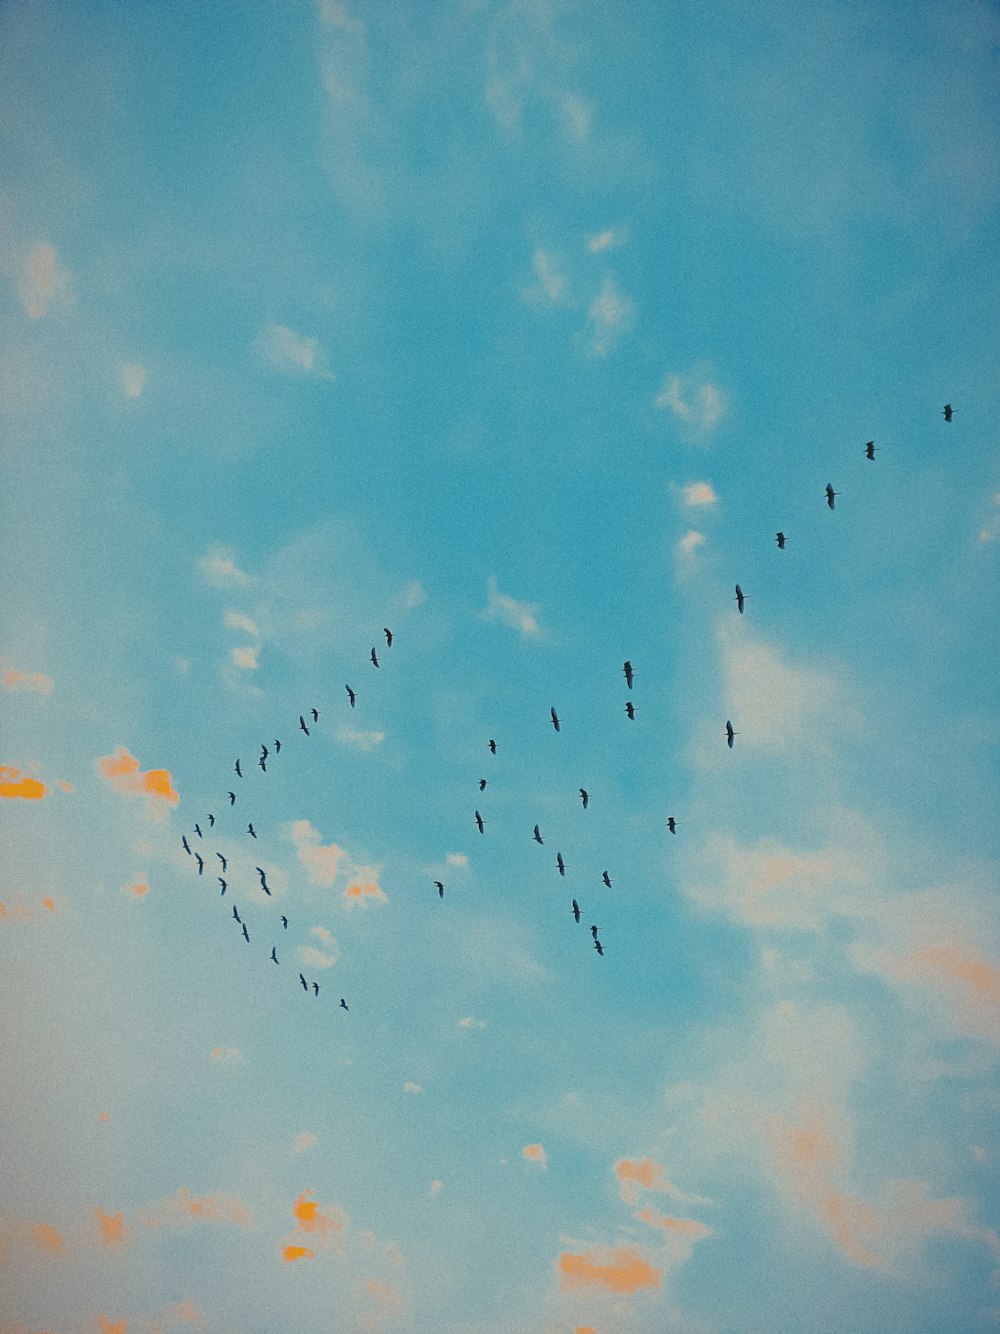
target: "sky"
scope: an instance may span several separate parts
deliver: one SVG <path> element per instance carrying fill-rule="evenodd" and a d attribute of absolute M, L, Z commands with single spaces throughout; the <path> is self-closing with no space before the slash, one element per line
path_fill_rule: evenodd
<path fill-rule="evenodd" d="M 0 9 L 0 588 L 0 1334 L 662 1334 L 1000 1329 L 1000 914 L 997 907 L 997 564 L 1000 552 L 999 6 L 977 0 L 849 3 L 515 0 L 248 0 L 238 6 L 11 0 Z"/>

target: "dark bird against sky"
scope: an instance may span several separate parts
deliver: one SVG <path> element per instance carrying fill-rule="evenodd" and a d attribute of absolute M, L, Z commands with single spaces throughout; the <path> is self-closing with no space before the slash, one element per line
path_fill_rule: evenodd
<path fill-rule="evenodd" d="M 623 669 L 627 687 L 630 691 L 632 689 L 634 673 L 632 665 L 630 661 L 626 660 L 623 665 Z"/>
<path fill-rule="evenodd" d="M 220 892 L 220 896 L 224 896 L 226 892 L 227 888 L 227 881 L 221 876 L 216 878 L 222 887 Z"/>
<path fill-rule="evenodd" d="M 831 483 L 826 484 L 825 492 L 828 506 L 833 511 L 835 507 L 835 498 L 839 493 L 834 490 Z"/>
<path fill-rule="evenodd" d="M 953 413 L 953 409 L 951 403 L 944 404 L 943 413 L 945 421 L 949 423 L 952 421 Z"/>
<path fill-rule="evenodd" d="M 221 864 L 223 873 L 227 872 L 228 860 L 224 855 L 217 851 L 216 855 Z"/>
<path fill-rule="evenodd" d="M 384 627 L 383 630 L 387 643 L 387 647 L 391 648 L 393 640 L 393 633 L 388 627 Z"/>
<path fill-rule="evenodd" d="M 237 776 L 241 778 L 243 777 L 239 758 L 235 762 L 234 770 Z M 231 799 L 235 800 L 234 795 Z"/>
<path fill-rule="evenodd" d="M 438 891 L 439 897 L 443 899 L 444 895 L 444 883 L 435 879 L 434 883 Z"/>
<path fill-rule="evenodd" d="M 587 790 L 580 787 L 579 792 L 584 811 L 588 808 L 589 802 L 589 794 Z"/>
<path fill-rule="evenodd" d="M 731 721 L 727 720 L 726 725 L 727 746 L 732 750 L 734 743 L 734 737 L 736 734 L 733 728 Z"/>
<path fill-rule="evenodd" d="M 600 940 L 595 938 L 594 942 L 594 946 L 599 955 L 603 957 L 604 951 L 602 944 Z"/>
<path fill-rule="evenodd" d="M 554 707 L 550 707 L 550 715 L 553 727 L 556 732 L 560 732 L 560 722 L 556 711 Z"/>
<path fill-rule="evenodd" d="M 533 838 L 539 845 L 543 844 L 543 839 L 540 833 L 539 825 L 535 824 L 533 831 Z"/>
<path fill-rule="evenodd" d="M 738 612 L 742 615 L 744 611 L 745 596 L 739 583 L 735 584 L 735 599 L 737 604 Z"/>
<path fill-rule="evenodd" d="M 496 741 L 491 738 L 488 743 L 491 753 L 495 755 L 496 753 Z"/>
<path fill-rule="evenodd" d="M 343 1010 L 348 1011 L 349 1007 L 348 1007 L 345 999 L 340 997 L 339 1007 L 345 1009 Z"/>
<path fill-rule="evenodd" d="M 203 872 L 204 861 L 200 854 L 195 853 L 195 859 L 197 863 L 198 867 L 198 875 L 201 876 Z"/>
<path fill-rule="evenodd" d="M 634 720 L 635 714 L 634 706 L 631 700 L 626 701 L 625 708 L 626 713 L 629 720 Z"/>
<path fill-rule="evenodd" d="M 606 870 L 602 872 L 602 880 L 606 887 L 611 888 L 612 886 L 612 882 L 610 878 L 609 874 Z"/>
<path fill-rule="evenodd" d="M 300 971 L 299 979 L 304 990 L 308 993 L 308 985 L 302 973 Z"/>
<path fill-rule="evenodd" d="M 253 823 L 249 821 L 247 830 L 248 834 L 255 839 L 258 837 L 254 829 Z"/>
<path fill-rule="evenodd" d="M 276 954 L 276 947 L 273 945 L 270 957 L 275 964 L 280 964 Z"/>
<path fill-rule="evenodd" d="M 356 703 L 356 693 L 348 684 L 345 687 L 351 707 L 354 708 Z"/>
<path fill-rule="evenodd" d="M 185 851 L 188 855 L 192 855 L 192 851 L 185 835 L 182 835 L 182 845 Z"/>
<path fill-rule="evenodd" d="M 478 830 L 482 834 L 484 831 L 484 822 L 480 813 L 477 809 L 475 812 L 475 818 Z"/>
<path fill-rule="evenodd" d="M 675 818 L 671 816 L 672 817 L 668 817 L 667 824 L 668 829 L 671 834 L 676 834 L 676 822 Z"/>
<path fill-rule="evenodd" d="M 236 796 L 235 792 L 229 791 L 228 794 L 230 805 L 233 806 L 236 800 Z"/>
<path fill-rule="evenodd" d="M 579 923 L 581 919 L 581 914 L 579 906 L 576 900 L 572 899 L 572 910 L 575 922 Z"/>
<path fill-rule="evenodd" d="M 874 441 L 867 441 L 865 448 L 866 458 L 874 462 L 874 460 L 876 449 Z"/>
<path fill-rule="evenodd" d="M 319 711 L 313 706 L 310 711 L 314 722 L 318 722 L 319 716 Z"/>
<path fill-rule="evenodd" d="M 288 919 L 286 915 L 281 915 L 280 919 L 282 923 L 283 929 L 287 930 L 288 926 Z"/>
<path fill-rule="evenodd" d="M 778 531 L 776 535 L 776 540 L 778 548 L 782 550 L 785 548 L 786 538 L 784 531 Z"/>
<path fill-rule="evenodd" d="M 377 668 L 380 666 L 377 656 L 375 647 L 373 646 L 371 650 L 370 658 L 373 666 Z"/>
<path fill-rule="evenodd" d="M 303 715 L 299 715 L 299 728 L 306 736 L 310 735 L 309 727 L 308 729 Z"/>
<path fill-rule="evenodd" d="M 565 863 L 561 853 L 558 851 L 556 859 L 557 868 L 561 876 L 565 876 Z"/>

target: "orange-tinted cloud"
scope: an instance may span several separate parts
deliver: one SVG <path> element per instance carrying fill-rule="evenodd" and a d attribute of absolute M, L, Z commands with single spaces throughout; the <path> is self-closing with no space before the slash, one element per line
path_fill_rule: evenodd
<path fill-rule="evenodd" d="M 658 1215 L 652 1208 L 646 1207 L 636 1214 L 637 1219 L 651 1226 L 663 1229 L 674 1234 L 695 1240 L 704 1238 L 711 1235 L 711 1229 L 699 1221 L 692 1219 Z"/>
<path fill-rule="evenodd" d="M 47 242 L 42 241 L 37 243 L 27 255 L 19 285 L 19 292 L 24 309 L 31 319 L 43 318 L 53 300 L 60 299 L 67 303 L 72 303 L 71 274 L 59 264 L 56 248 Z"/>
<path fill-rule="evenodd" d="M 294 1145 L 295 1152 L 301 1152 L 309 1148 L 317 1142 L 317 1138 L 315 1134 L 311 1132 L 300 1132 L 296 1137 Z"/>
<path fill-rule="evenodd" d="M 308 1198 L 313 1192 L 307 1191 L 300 1194 L 293 1203 L 291 1211 L 298 1230 L 307 1233 L 318 1233 L 324 1240 L 333 1232 L 341 1232 L 348 1222 L 347 1214 L 337 1205 L 331 1206 L 331 1212 L 323 1213 L 319 1203 Z"/>
<path fill-rule="evenodd" d="M 32 1238 L 35 1245 L 42 1250 L 54 1254 L 59 1254 L 63 1252 L 64 1248 L 63 1238 L 57 1229 L 52 1225 L 43 1223 L 35 1226 L 32 1230 Z"/>
<path fill-rule="evenodd" d="M 311 883 L 324 887 L 330 887 L 336 879 L 340 863 L 346 855 L 346 851 L 334 843 L 321 845 L 319 831 L 314 828 L 309 821 L 304 819 L 292 822 L 290 829 L 290 838 L 296 848 L 299 861 L 308 874 Z"/>
<path fill-rule="evenodd" d="M 48 695 L 52 693 L 54 683 L 52 678 L 42 673 L 30 673 L 10 668 L 4 667 L 0 679 L 4 690 L 11 693 L 16 692 L 30 692 Z"/>
<path fill-rule="evenodd" d="M 124 1213 L 107 1214 L 101 1207 L 96 1207 L 95 1214 L 98 1225 L 101 1243 L 107 1247 L 118 1248 L 123 1246 L 125 1241 L 124 1232 Z"/>
<path fill-rule="evenodd" d="M 604 1248 L 579 1255 L 567 1252 L 561 1253 L 558 1258 L 559 1281 L 562 1288 L 603 1287 L 615 1293 L 628 1294 L 642 1289 L 660 1287 L 664 1271 L 655 1269 L 636 1247 L 617 1248 Z"/>
<path fill-rule="evenodd" d="M 172 1303 L 163 1309 L 154 1322 L 146 1323 L 150 1334 L 161 1334 L 165 1326 L 183 1324 L 198 1326 L 206 1324 L 204 1315 L 195 1302 L 188 1299 L 183 1301 Z"/>
<path fill-rule="evenodd" d="M 119 746 L 112 756 L 99 757 L 96 762 L 100 773 L 116 790 L 131 795 L 142 795 L 176 805 L 179 800 L 179 793 L 173 788 L 170 772 L 165 769 L 153 769 L 143 772 L 137 759 L 131 755 L 125 747 Z"/>
<path fill-rule="evenodd" d="M 682 1203 L 695 1204 L 707 1204 L 711 1202 L 703 1197 L 682 1192 L 667 1179 L 663 1166 L 648 1157 L 641 1160 L 619 1159 L 614 1166 L 622 1200 L 633 1207 L 637 1206 L 641 1190 L 664 1193 Z"/>
<path fill-rule="evenodd" d="M 110 1121 L 110 1113 L 106 1111 L 102 1111 L 98 1113 L 98 1118 L 102 1123 L 106 1123 Z"/>
<path fill-rule="evenodd" d="M 534 1143 L 523 1146 L 522 1150 L 522 1155 L 526 1161 L 539 1164 L 543 1167 L 547 1167 L 547 1156 L 543 1146 L 539 1143 Z"/>
<path fill-rule="evenodd" d="M 42 798 L 47 794 L 47 789 L 41 781 L 23 775 L 21 770 L 15 766 L 0 765 L 0 798 L 7 799 L 19 798 L 30 800 L 37 800 Z"/>
<path fill-rule="evenodd" d="M 596 1330 L 592 1327 L 588 1326 L 576 1326 L 573 1334 L 596 1334 Z"/>
<path fill-rule="evenodd" d="M 939 974 L 966 984 L 987 1000 L 994 1004 L 1000 1003 L 1000 971 L 973 955 L 965 953 L 950 945 L 940 945 L 922 948 L 910 957 L 915 970 Z"/>
<path fill-rule="evenodd" d="M 248 1210 L 236 1197 L 222 1190 L 202 1196 L 193 1196 L 185 1186 L 175 1194 L 165 1198 L 144 1211 L 140 1216 L 146 1226 L 183 1229 L 198 1223 L 231 1223 L 241 1226 L 251 1226 L 253 1219 Z"/>
<path fill-rule="evenodd" d="M 48 896 L 42 898 L 42 907 L 48 912 L 55 915 L 57 911 L 54 900 Z"/>
<path fill-rule="evenodd" d="M 357 881 L 348 885 L 343 894 L 343 898 L 349 903 L 365 906 L 371 903 L 383 903 L 387 901 L 387 896 L 376 881 Z"/>
<path fill-rule="evenodd" d="M 107 1317 L 103 1315 L 98 1315 L 100 1334 L 127 1334 L 128 1323 L 125 1319 L 114 1323 Z"/>
<path fill-rule="evenodd" d="M 137 898 L 143 898 L 149 891 L 149 886 L 144 880 L 140 880 L 132 884 L 123 886 L 123 892 Z"/>
<path fill-rule="evenodd" d="M 315 1253 L 311 1248 L 301 1245 L 285 1245 L 282 1249 L 282 1258 L 285 1263 L 292 1263 L 302 1259 L 315 1259 Z"/>

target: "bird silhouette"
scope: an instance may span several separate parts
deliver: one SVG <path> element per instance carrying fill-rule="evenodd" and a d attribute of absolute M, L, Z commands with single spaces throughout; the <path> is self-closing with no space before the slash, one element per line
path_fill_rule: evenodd
<path fill-rule="evenodd" d="M 833 511 L 835 507 L 835 498 L 839 493 L 833 490 L 832 484 L 828 483 L 826 486 L 825 491 L 828 507 Z"/>
<path fill-rule="evenodd" d="M 192 855 L 192 851 L 185 835 L 182 835 L 182 845 L 184 849 L 188 855 Z"/>
<path fill-rule="evenodd" d="M 207 817 L 209 822 L 210 828 L 214 827 L 215 821 L 215 817 L 213 813 L 209 813 Z"/>
<path fill-rule="evenodd" d="M 203 835 L 200 826 L 196 823 L 194 826 L 194 831 L 200 839 Z"/>
<path fill-rule="evenodd" d="M 611 888 L 612 886 L 612 882 L 610 878 L 609 874 L 606 870 L 602 872 L 602 880 L 606 887 Z"/>
<path fill-rule="evenodd" d="M 565 864 L 561 852 L 558 851 L 556 861 L 557 867 L 560 875 L 565 876 Z"/>
<path fill-rule="evenodd" d="M 275 739 L 274 744 L 274 749 L 276 754 L 280 752 L 281 747 L 281 743 L 279 739 Z"/>
<path fill-rule="evenodd" d="M 287 930 L 288 926 L 288 917 L 282 914 L 280 919 L 283 925 L 283 929 Z"/>
<path fill-rule="evenodd" d="M 438 891 L 439 897 L 443 899 L 444 895 L 444 884 L 441 882 L 436 880 L 434 883 Z"/>
<path fill-rule="evenodd" d="M 540 845 L 542 845 L 544 841 L 540 833 L 538 824 L 535 824 L 533 831 L 533 839 Z"/>
<path fill-rule="evenodd" d="M 232 907 L 232 914 L 234 919 L 237 923 L 242 925 L 242 920 L 238 912 L 237 906 L 234 904 Z"/>
<path fill-rule="evenodd" d="M 632 689 L 634 674 L 632 665 L 630 661 L 626 660 L 623 665 L 623 669 L 627 687 L 630 691 Z"/>
<path fill-rule="evenodd" d="M 627 716 L 630 720 L 634 720 L 635 712 L 633 703 L 630 700 L 625 703 L 625 709 Z"/>
<path fill-rule="evenodd" d="M 597 940 L 598 936 L 599 927 L 595 925 L 591 925 L 590 928 L 591 933 L 594 939 Z"/>
<path fill-rule="evenodd" d="M 267 885 L 265 871 L 259 866 L 255 868 L 259 875 L 261 883 L 261 887 L 267 896 L 271 897 L 271 891 Z"/>
<path fill-rule="evenodd" d="M 480 813 L 477 809 L 475 812 L 475 818 L 478 830 L 482 834 L 484 831 L 484 822 Z"/>
<path fill-rule="evenodd" d="M 377 656 L 375 647 L 372 647 L 370 656 L 371 662 L 374 667 L 379 668 L 380 665 Z"/>
<path fill-rule="evenodd" d="M 305 722 L 304 718 L 301 714 L 299 717 L 299 728 L 306 736 L 310 736 L 310 731 Z"/>
<path fill-rule="evenodd" d="M 581 914 L 579 906 L 576 900 L 572 899 L 572 912 L 576 923 L 579 923 L 581 919 Z"/>
<path fill-rule="evenodd" d="M 488 743 L 491 754 L 496 754 L 496 744 L 495 740 L 491 738 Z"/>
<path fill-rule="evenodd" d="M 786 537 L 784 531 L 778 531 L 776 535 L 776 540 L 778 548 L 781 550 L 785 549 Z"/>
<path fill-rule="evenodd" d="M 249 822 L 247 831 L 249 835 L 255 839 L 258 837 L 254 829 L 252 822 Z"/>
<path fill-rule="evenodd" d="M 487 779 L 482 777 L 479 781 L 479 790 L 484 791 L 487 784 Z"/>
<path fill-rule="evenodd" d="M 317 722 L 319 718 L 319 711 L 313 706 L 310 710 L 314 722 Z"/>
<path fill-rule="evenodd" d="M 250 939 L 248 931 L 245 922 L 242 925 L 242 933 L 244 938 L 247 943 L 250 943 Z"/>
<path fill-rule="evenodd" d="M 553 727 L 556 732 L 560 732 L 560 724 L 558 716 L 554 707 L 550 707 L 550 714 Z"/>
<path fill-rule="evenodd" d="M 266 759 L 263 755 L 258 759 L 258 764 L 262 771 L 266 773 Z"/>
<path fill-rule="evenodd" d="M 235 792 L 229 791 L 228 794 L 230 805 L 233 806 L 236 800 L 236 796 Z"/>
<path fill-rule="evenodd" d="M 587 790 L 580 787 L 579 792 L 581 798 L 583 809 L 586 810 L 589 804 L 589 794 Z"/>
<path fill-rule="evenodd" d="M 202 876 L 204 863 L 203 859 L 200 854 L 195 854 L 195 859 L 198 865 L 198 875 Z"/>
<path fill-rule="evenodd" d="M 949 423 L 952 421 L 953 409 L 951 403 L 944 404 L 943 413 L 945 421 Z"/>
<path fill-rule="evenodd" d="M 387 643 L 387 647 L 391 648 L 393 640 L 393 633 L 388 627 L 384 627 L 383 630 Z"/>
<path fill-rule="evenodd" d="M 349 1009 L 344 998 L 340 998 L 339 1007 L 344 1009 L 346 1011 L 350 1010 Z"/>
<path fill-rule="evenodd" d="M 600 940 L 595 938 L 594 942 L 594 946 L 599 955 L 603 957 L 604 951 L 602 944 Z"/>
<path fill-rule="evenodd" d="M 222 868 L 224 874 L 227 870 L 228 860 L 223 854 L 216 852 L 216 856 L 220 861 Z"/>
<path fill-rule="evenodd" d="M 304 990 L 308 993 L 308 985 L 302 973 L 300 971 L 299 978 Z"/>
<path fill-rule="evenodd" d="M 739 614 L 743 614 L 744 608 L 745 596 L 738 582 L 735 586 L 735 597 Z"/>
<path fill-rule="evenodd" d="M 220 896 L 224 896 L 226 892 L 227 886 L 227 881 L 221 876 L 216 878 L 222 887 L 220 892 Z"/>
<path fill-rule="evenodd" d="M 268 757 L 269 753 L 268 749 L 266 745 L 262 743 L 261 750 L 261 758 L 265 760 Z"/>
<path fill-rule="evenodd" d="M 865 448 L 866 458 L 874 462 L 874 460 L 876 449 L 874 441 L 867 441 Z"/>
<path fill-rule="evenodd" d="M 345 687 L 351 707 L 354 708 L 356 703 L 356 693 L 348 684 Z"/>
<path fill-rule="evenodd" d="M 727 744 L 730 749 L 732 749 L 734 744 L 734 736 L 738 734 L 734 730 L 731 721 L 727 720 L 726 725 Z"/>
<path fill-rule="evenodd" d="M 270 957 L 275 964 L 280 964 L 276 954 L 276 947 L 273 946 Z"/>
<path fill-rule="evenodd" d="M 239 758 L 235 762 L 234 771 L 238 777 L 242 778 L 243 776 Z"/>
<path fill-rule="evenodd" d="M 671 834 L 676 834 L 676 822 L 675 818 L 671 816 L 667 821 L 667 825 L 668 829 Z"/>
<path fill-rule="evenodd" d="M 318 983 L 314 981 L 312 985 L 314 992 L 314 996 L 318 996 L 320 988 Z"/>

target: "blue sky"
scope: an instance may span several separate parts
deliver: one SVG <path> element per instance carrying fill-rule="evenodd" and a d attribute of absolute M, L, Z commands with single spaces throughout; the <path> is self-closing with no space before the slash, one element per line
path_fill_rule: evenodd
<path fill-rule="evenodd" d="M 1 1334 L 267 1334 L 275 1330 L 542 1334 L 988 1328 L 1000 1325 L 996 656 L 998 275 L 1000 13 L 995 4 L 826 6 L 476 2 L 122 6 L 35 1 L 0 13 L 3 183 L 0 187 L 0 391 L 4 556 L 0 635 L 0 982 L 5 1116 L 0 1148 Z"/>

